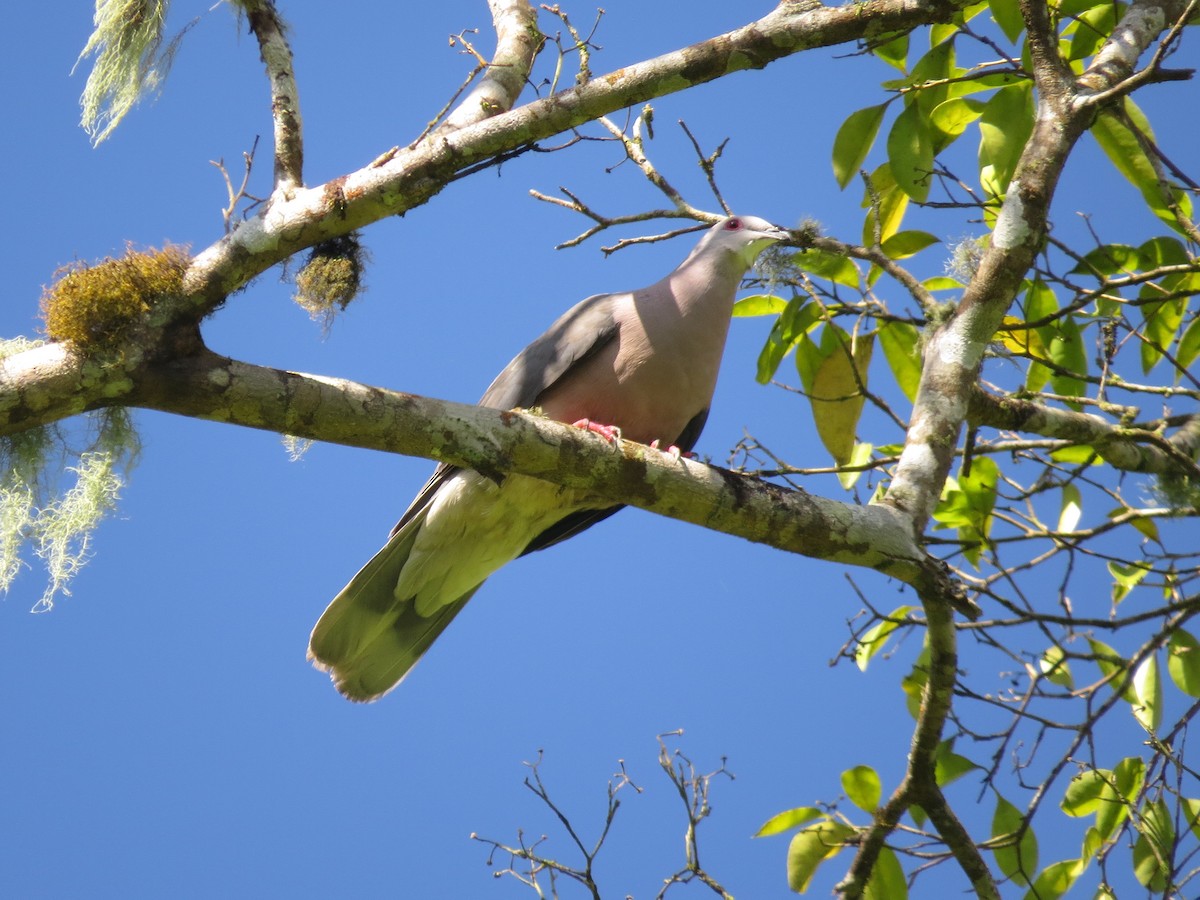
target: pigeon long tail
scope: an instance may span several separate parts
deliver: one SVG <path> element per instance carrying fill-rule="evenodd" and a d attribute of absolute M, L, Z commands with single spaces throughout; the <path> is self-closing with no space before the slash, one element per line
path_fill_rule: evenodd
<path fill-rule="evenodd" d="M 330 672 L 338 690 L 350 700 L 364 702 L 376 699 L 395 687 L 413 667 L 475 592 L 475 588 L 426 617 L 420 616 L 411 601 L 395 599 L 394 592 L 400 573 L 407 562 L 424 517 L 419 516 L 400 531 L 360 570 L 334 599 L 313 629 L 308 655 L 318 668 Z"/>

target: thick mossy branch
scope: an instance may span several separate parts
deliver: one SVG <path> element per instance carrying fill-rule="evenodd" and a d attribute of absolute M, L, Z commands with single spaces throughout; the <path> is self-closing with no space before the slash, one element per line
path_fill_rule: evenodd
<path fill-rule="evenodd" d="M 43 292 L 41 308 L 47 334 L 55 341 L 71 341 L 85 351 L 113 346 L 127 336 L 128 330 L 163 298 L 177 295 L 182 291 L 183 277 L 189 263 L 189 255 L 181 246 L 168 245 L 160 250 L 137 251 L 130 246 L 123 257 L 107 259 L 95 265 L 76 263 L 61 269 L 55 282 Z"/>

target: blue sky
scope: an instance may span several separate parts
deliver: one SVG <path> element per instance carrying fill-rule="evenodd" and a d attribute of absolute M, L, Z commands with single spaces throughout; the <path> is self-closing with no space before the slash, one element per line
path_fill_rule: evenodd
<path fill-rule="evenodd" d="M 656 762 L 655 734 L 684 728 L 677 745 L 706 771 L 726 756 L 736 781 L 717 781 L 700 842 L 705 865 L 739 897 L 785 897 L 784 838 L 750 841 L 752 831 L 777 810 L 838 796 L 837 772 L 859 763 L 877 767 L 888 791 L 900 777 L 911 725 L 898 684 L 915 647 L 862 673 L 845 662 L 831 667 L 859 605 L 846 576 L 886 609 L 905 601 L 894 584 L 631 510 L 550 552 L 522 559 L 493 578 L 400 689 L 372 706 L 349 705 L 304 661 L 308 632 L 327 602 L 382 542 L 433 463 L 320 444 L 293 464 L 275 436 L 158 414 L 137 414 L 144 450 L 115 516 L 98 531 L 95 557 L 50 614 L 28 614 L 44 586 L 33 568 L 0 606 L 0 702 L 6 725 L 0 752 L 0 887 L 7 896 L 527 896 L 516 882 L 494 882 L 473 832 L 504 841 L 550 833 L 549 855 L 571 855 L 551 815 L 522 785 L 523 763 L 544 750 L 543 778 L 582 832 L 595 836 L 603 821 L 605 784 L 621 758 L 644 794 L 628 794 L 598 868 L 608 896 L 653 896 L 663 876 L 682 865 L 683 816 Z M 566 252 L 552 249 L 587 223 L 527 196 L 565 186 L 613 214 L 661 204 L 639 175 L 612 144 L 587 144 L 559 154 L 528 156 L 453 185 L 426 206 L 367 230 L 369 292 L 324 337 L 271 270 L 205 324 L 209 346 L 234 357 L 460 401 L 474 401 L 509 358 L 578 298 L 653 282 L 690 250 L 690 239 L 603 256 L 596 241 Z M 200 250 L 222 234 L 223 185 L 210 159 L 238 168 L 242 153 L 261 134 L 257 185 L 269 174 L 269 102 L 254 39 L 237 33 L 228 9 L 176 0 L 176 27 L 197 16 L 160 98 L 143 104 L 96 150 L 76 124 L 84 73 L 68 74 L 90 31 L 90 5 L 19 4 L 10 11 L 0 63 L 10 119 L 0 149 L 9 188 L 0 335 L 35 333 L 37 297 L 58 265 L 170 240 Z M 877 102 L 885 67 L 868 59 L 807 54 L 658 102 L 653 158 L 696 204 L 714 208 L 676 119 L 684 118 L 708 150 L 729 135 L 720 181 L 733 207 L 788 225 L 812 215 L 832 234 L 853 238 L 862 227 L 857 193 L 839 193 L 827 162 L 835 129 L 851 110 Z M 479 26 L 481 48 L 490 47 L 485 3 L 395 4 L 283 4 L 292 32 L 306 133 L 306 182 L 319 184 L 411 139 L 457 87 L 470 62 L 446 46 L 446 35 Z M 767 321 L 735 320 L 714 410 L 697 451 L 721 462 L 746 430 L 799 464 L 825 464 L 804 402 L 752 380 Z M 593 69 L 603 71 L 731 29 L 772 4 L 636 2 L 607 2 Z M 1062 216 L 1087 207 L 1118 228 L 1137 198 L 1084 199 L 1088 165 L 1107 165 L 1087 146 L 1067 184 Z M 824 896 L 841 870 L 834 864 L 813 891 Z M 809 489 L 839 496 L 837 484 L 814 480 Z M 1168 101 L 1187 88 L 1159 88 Z"/>

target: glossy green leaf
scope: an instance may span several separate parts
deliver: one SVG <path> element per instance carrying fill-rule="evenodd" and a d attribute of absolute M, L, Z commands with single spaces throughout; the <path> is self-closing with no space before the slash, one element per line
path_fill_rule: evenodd
<path fill-rule="evenodd" d="M 978 119 L 982 113 L 984 102 L 972 98 L 952 97 L 939 104 L 933 111 L 930 117 L 931 123 L 935 129 L 947 135 L 958 136 L 970 125 Z"/>
<path fill-rule="evenodd" d="M 1036 836 L 1032 828 L 1026 828 L 1017 836 L 1024 823 L 1023 813 L 1001 796 L 997 795 L 997 804 L 992 823 L 991 837 L 997 842 L 993 850 L 997 866 L 1005 876 L 1022 885 L 1028 885 L 1037 870 L 1038 848 Z"/>
<path fill-rule="evenodd" d="M 1174 343 L 1187 308 L 1187 298 L 1181 298 L 1143 304 L 1140 308 L 1143 319 L 1143 335 L 1145 339 L 1140 343 L 1142 367 L 1143 373 L 1147 373 L 1163 358 L 1164 352 Z M 1157 292 L 1152 290 L 1142 289 L 1142 299 Z"/>
<path fill-rule="evenodd" d="M 901 681 L 901 686 L 906 696 L 906 707 L 915 720 L 917 717 L 925 686 L 928 680 L 928 669 L 930 657 L 927 645 L 922 650 L 910 671 Z"/>
<path fill-rule="evenodd" d="M 1068 60 L 1081 60 L 1093 55 L 1111 34 L 1116 21 L 1117 8 L 1115 4 L 1107 3 L 1099 3 L 1080 13 L 1076 21 L 1076 26 L 1072 35 L 1068 55 Z"/>
<path fill-rule="evenodd" d="M 1111 771 L 1102 769 L 1088 769 L 1076 774 L 1069 783 L 1059 806 L 1067 816 L 1081 817 L 1097 811 L 1107 790 L 1112 790 L 1109 786 L 1113 776 Z"/>
<path fill-rule="evenodd" d="M 1097 665 L 1103 675 L 1110 678 L 1109 685 L 1115 690 L 1121 690 L 1122 696 L 1127 702 L 1136 703 L 1137 699 L 1131 684 L 1124 684 L 1129 666 L 1129 662 L 1119 655 L 1113 648 L 1094 638 L 1089 638 L 1089 644 L 1092 652 L 1096 658 Z"/>
<path fill-rule="evenodd" d="M 881 246 L 888 257 L 895 260 L 904 259 L 912 256 L 929 246 L 941 242 L 938 238 L 926 232 L 913 230 L 897 232 L 885 240 Z"/>
<path fill-rule="evenodd" d="M 882 650 L 891 634 L 898 628 L 900 624 L 914 608 L 908 605 L 902 605 L 893 610 L 885 619 L 877 623 L 865 632 L 859 640 L 855 650 L 855 661 L 860 671 L 866 671 L 870 660 Z"/>
<path fill-rule="evenodd" d="M 988 4 L 994 20 L 1009 41 L 1015 44 L 1024 31 L 1025 25 L 1017 0 L 989 0 Z"/>
<path fill-rule="evenodd" d="M 878 58 L 903 72 L 907 67 L 907 59 L 909 44 L 909 34 L 905 32 L 873 47 L 871 52 Z"/>
<path fill-rule="evenodd" d="M 734 303 L 732 315 L 736 317 L 750 317 L 781 314 L 787 307 L 789 302 L 777 296 L 760 294 L 743 298 Z"/>
<path fill-rule="evenodd" d="M 852 336 L 836 326 L 828 324 L 822 336 L 821 357 L 811 375 L 811 383 L 807 390 L 817 432 L 823 444 L 839 465 L 846 464 L 852 457 L 857 426 L 865 401 L 862 389 L 867 383 L 868 369 L 873 347 L 874 334 Z M 797 346 L 797 360 L 799 366 L 802 350 Z"/>
<path fill-rule="evenodd" d="M 1133 686 L 1137 701 L 1133 707 L 1133 713 L 1138 722 L 1150 733 L 1156 733 L 1161 725 L 1163 700 L 1163 689 L 1159 673 L 1159 668 L 1156 653 L 1146 657 L 1138 666 L 1134 673 Z"/>
<path fill-rule="evenodd" d="M 788 886 L 797 893 L 805 893 L 819 865 L 827 859 L 835 855 L 842 849 L 844 841 L 854 834 L 854 828 L 828 819 L 802 830 L 791 839 L 787 859 Z"/>
<path fill-rule="evenodd" d="M 1051 372 L 1051 381 L 1056 391 L 1065 396 L 1083 396 L 1086 392 L 1086 384 L 1082 379 L 1088 372 L 1087 350 L 1079 327 L 1074 318 L 1067 318 L 1060 321 L 1056 335 L 1050 342 L 1048 349 L 1051 360 L 1059 367 L 1067 372 L 1076 373 L 1081 377 Z"/>
<path fill-rule="evenodd" d="M 1064 649 L 1054 644 L 1046 650 L 1039 663 L 1040 670 L 1051 683 L 1069 689 L 1073 689 L 1073 681 L 1070 669 L 1065 657 Z"/>
<path fill-rule="evenodd" d="M 882 788 L 879 776 L 870 766 L 860 765 L 842 772 L 841 777 L 842 787 L 848 799 L 865 812 L 873 814 L 878 807 L 882 796 Z"/>
<path fill-rule="evenodd" d="M 1176 687 L 1185 694 L 1192 697 L 1200 697 L 1200 642 L 1188 632 L 1180 628 L 1172 632 L 1168 644 L 1167 666 L 1169 675 Z"/>
<path fill-rule="evenodd" d="M 885 846 L 880 851 L 863 892 L 864 900 L 907 900 L 908 894 L 907 880 L 900 864 L 894 852 Z"/>
<path fill-rule="evenodd" d="M 1096 276 L 1108 276 L 1120 273 L 1129 274 L 1138 271 L 1142 263 L 1139 249 L 1123 244 L 1107 244 L 1091 249 L 1075 266 L 1070 272 L 1077 274 L 1084 274 Z"/>
<path fill-rule="evenodd" d="M 837 477 L 842 487 L 846 490 L 851 490 L 865 471 L 862 467 L 867 465 L 871 460 L 873 449 L 873 444 L 866 442 L 855 442 L 849 457 L 845 462 L 839 465 L 845 468 L 837 472 Z"/>
<path fill-rule="evenodd" d="M 1101 111 L 1091 128 L 1092 135 L 1118 171 L 1140 192 L 1147 205 L 1156 216 L 1174 230 L 1184 233 L 1170 209 L 1170 202 L 1177 203 L 1185 216 L 1191 216 L 1191 201 L 1181 189 L 1161 186 L 1156 170 L 1140 144 L 1136 135 L 1126 124 L 1110 111 Z M 1152 139 L 1148 121 L 1131 99 L 1124 98 L 1124 112 L 1138 129 Z"/>
<path fill-rule="evenodd" d="M 1156 236 L 1142 244 L 1138 249 L 1139 264 L 1141 269 L 1150 269 L 1166 266 L 1187 265 L 1191 260 L 1185 247 L 1178 239 L 1171 236 Z"/>
<path fill-rule="evenodd" d="M 809 249 L 797 253 L 794 258 L 795 264 L 811 274 L 856 289 L 860 286 L 859 272 L 853 261 L 847 257 L 817 249 Z"/>
<path fill-rule="evenodd" d="M 836 180 L 841 188 L 845 188 L 860 170 L 875 140 L 886 109 L 886 103 L 856 110 L 843 123 L 836 134 L 833 147 L 832 164 Z"/>
<path fill-rule="evenodd" d="M 1056 900 L 1068 892 L 1082 870 L 1081 861 L 1077 859 L 1059 861 L 1048 866 L 1038 875 L 1030 889 L 1025 896 L 1025 900 Z"/>
<path fill-rule="evenodd" d="M 1188 370 L 1200 355 L 1200 317 L 1196 317 L 1186 329 L 1181 337 L 1175 353 L 1176 360 L 1180 368 L 1176 374 L 1176 381 L 1180 378 L 1183 370 Z"/>
<path fill-rule="evenodd" d="M 922 203 L 927 199 L 930 187 L 934 156 L 934 147 L 930 129 L 917 104 L 913 103 L 905 107 L 893 124 L 888 134 L 887 145 L 888 158 L 893 176 L 900 187 L 910 198 Z"/>
<path fill-rule="evenodd" d="M 798 807 L 777 814 L 766 821 L 753 836 L 762 837 L 783 833 L 824 815 L 820 809 L 813 807 Z"/>
<path fill-rule="evenodd" d="M 975 762 L 953 751 L 954 740 L 950 739 L 939 743 L 935 757 L 935 781 L 938 786 L 943 787 L 952 783 L 969 772 L 981 768 Z"/>
<path fill-rule="evenodd" d="M 1180 803 L 1180 808 L 1183 815 L 1183 821 L 1184 827 L 1190 829 L 1193 835 L 1200 839 L 1200 799 L 1188 798 L 1181 798 Z"/>
<path fill-rule="evenodd" d="M 1096 811 L 1096 827 L 1103 840 L 1109 840 L 1114 836 L 1123 822 L 1128 818 L 1132 804 L 1142 790 L 1145 777 L 1145 762 L 1139 757 L 1127 757 L 1119 762 L 1112 770 L 1111 782 L 1102 791 L 1099 805 Z"/>
<path fill-rule="evenodd" d="M 1110 561 L 1107 566 L 1108 570 L 1114 581 L 1112 592 L 1112 599 L 1114 603 L 1119 603 L 1143 580 L 1150 570 L 1148 563 L 1140 563 L 1124 564 Z"/>
<path fill-rule="evenodd" d="M 877 334 L 886 359 L 898 386 L 910 401 L 915 401 L 921 374 L 921 360 L 919 350 L 919 333 L 915 326 L 904 322 L 888 321 L 881 325 Z"/>
<path fill-rule="evenodd" d="M 1142 805 L 1138 825 L 1139 836 L 1133 848 L 1134 875 L 1142 885 L 1155 892 L 1165 891 L 1168 883 L 1175 835 L 1171 813 L 1164 800 L 1160 798 Z"/>
<path fill-rule="evenodd" d="M 873 172 L 870 179 L 871 190 L 864 190 L 862 207 L 869 210 L 864 224 L 863 241 L 864 246 L 874 246 L 877 240 L 881 243 L 897 232 L 905 214 L 909 200 L 908 196 L 896 182 L 889 163 L 884 163 Z"/>
<path fill-rule="evenodd" d="M 1078 525 L 1082 512 L 1082 502 L 1081 493 L 1077 485 L 1073 482 L 1067 482 L 1061 488 L 1062 496 L 1059 519 L 1056 530 L 1061 533 L 1072 532 Z"/>
<path fill-rule="evenodd" d="M 1033 121 L 1032 91 L 1029 83 L 1019 83 L 998 90 L 986 103 L 980 118 L 980 139 L 979 161 L 981 167 L 990 166 L 992 171 L 988 189 L 993 195 L 1002 196 L 1007 189 L 1018 160 L 1032 133 Z"/>

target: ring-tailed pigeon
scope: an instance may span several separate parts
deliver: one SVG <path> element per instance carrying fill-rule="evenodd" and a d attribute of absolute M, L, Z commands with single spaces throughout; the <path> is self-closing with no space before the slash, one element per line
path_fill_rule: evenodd
<path fill-rule="evenodd" d="M 708 230 L 688 257 L 664 279 L 638 291 L 593 295 L 572 308 L 506 366 L 481 398 L 480 405 L 502 409 L 538 407 L 548 417 L 644 443 L 657 442 L 687 451 L 694 445 L 708 416 L 736 292 L 742 278 L 764 247 L 788 237 L 787 232 L 758 217 L 727 217 Z M 330 673 L 338 690 L 356 702 L 376 699 L 398 684 L 489 575 L 514 558 L 559 542 L 617 511 L 620 506 L 598 506 L 581 492 L 515 473 L 495 481 L 473 471 L 440 464 L 393 530 L 387 543 L 332 601 L 312 631 L 308 658 Z"/>

